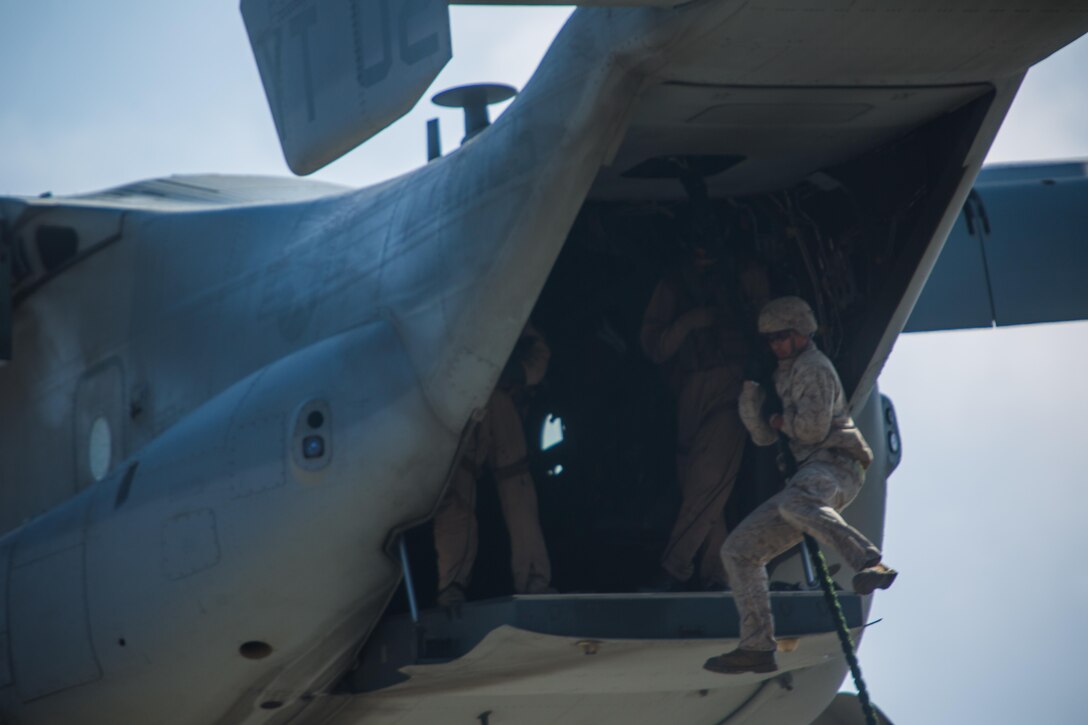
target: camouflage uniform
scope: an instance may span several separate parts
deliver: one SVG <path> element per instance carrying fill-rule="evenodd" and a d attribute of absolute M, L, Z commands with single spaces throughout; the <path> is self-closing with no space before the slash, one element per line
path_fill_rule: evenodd
<path fill-rule="evenodd" d="M 677 478 L 683 500 L 661 560 L 663 568 L 675 579 L 686 582 L 694 572 L 694 560 L 701 547 L 704 551 L 699 576 L 704 585 L 722 586 L 726 577 L 718 552 L 726 537 L 723 511 L 735 481 L 747 437 L 737 413 L 737 401 L 743 378 L 743 362 L 748 353 L 740 325 L 728 300 L 720 300 L 722 282 L 687 265 L 672 271 L 660 281 L 644 314 L 640 338 L 648 359 L 664 367 L 677 403 Z M 710 314 L 708 306 L 714 309 L 714 324 L 694 322 L 700 314 Z"/>
<path fill-rule="evenodd" d="M 439 592 L 454 584 L 467 590 L 477 551 L 478 541 L 475 511 L 476 483 L 484 467 L 489 468 L 496 485 L 511 544 L 511 565 L 515 591 L 519 593 L 541 593 L 550 591 L 550 562 L 539 521 L 538 506 L 534 483 L 529 471 L 526 445 L 521 416 L 510 392 L 521 386 L 538 384 L 544 376 L 551 352 L 541 334 L 528 324 L 518 343 L 503 381 L 491 395 L 484 418 L 472 433 L 449 489 L 434 518 L 434 535 L 437 558 Z"/>
<path fill-rule="evenodd" d="M 831 361 L 812 343 L 792 359 L 780 360 L 773 381 L 783 405 L 783 429 L 799 467 L 784 489 L 758 507 L 731 533 L 720 552 L 729 577 L 741 621 L 739 650 L 774 651 L 775 645 L 765 563 L 802 541 L 802 533 L 809 533 L 825 546 L 835 548 L 856 571 L 879 563 L 882 554 L 867 538 L 844 521 L 838 512 L 851 502 L 863 485 L 865 468 L 872 462 L 872 453 L 848 413 L 843 388 Z M 762 414 L 764 392 L 756 383 L 746 382 L 739 401 L 740 416 L 758 445 L 773 445 L 779 436 Z"/>

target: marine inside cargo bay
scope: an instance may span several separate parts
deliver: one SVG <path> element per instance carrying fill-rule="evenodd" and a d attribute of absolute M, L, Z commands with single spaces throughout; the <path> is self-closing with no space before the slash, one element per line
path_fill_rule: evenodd
<path fill-rule="evenodd" d="M 895 275 L 896 260 L 912 255 L 920 200 L 933 182 L 924 163 L 908 163 L 925 131 L 878 152 L 902 158 L 902 175 L 881 185 L 868 183 L 867 156 L 831 174 L 818 174 L 786 190 L 709 200 L 700 181 L 676 178 L 675 202 L 587 201 L 530 318 L 551 349 L 547 372 L 536 384 L 520 386 L 516 395 L 526 442 L 528 471 L 539 501 L 539 519 L 551 565 L 551 589 L 565 594 L 590 593 L 724 591 L 728 586 L 718 553 L 727 532 L 784 484 L 773 449 L 755 447 L 736 417 L 736 400 L 744 378 L 770 380 L 775 359 L 755 327 L 757 312 L 769 299 L 793 294 L 809 302 L 820 324 L 814 339 L 838 369 L 849 399 L 877 341 L 866 321 L 886 314 L 890 289 L 905 282 Z M 457 603 L 507 596 L 517 591 L 511 572 L 511 539 L 492 472 L 481 471 L 475 501 L 479 543 L 472 574 L 455 598 Z M 410 573 L 420 607 L 431 607 L 441 593 L 436 585 L 433 527 L 427 522 L 408 533 Z M 772 591 L 807 589 L 798 566 L 779 568 L 798 548 L 769 563 Z M 407 612 L 407 598 L 396 595 L 388 612 Z"/>

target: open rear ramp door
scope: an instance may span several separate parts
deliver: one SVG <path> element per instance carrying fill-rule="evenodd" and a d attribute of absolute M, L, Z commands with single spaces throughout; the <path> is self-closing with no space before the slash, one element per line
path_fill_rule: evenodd
<path fill-rule="evenodd" d="M 457 608 L 424 610 L 414 622 L 406 613 L 387 615 L 372 633 L 355 668 L 321 706 L 337 713 L 322 722 L 326 725 L 422 725 L 435 722 L 522 725 L 569 725 L 573 723 L 753 723 L 770 713 L 781 722 L 809 722 L 827 697 L 814 702 L 811 693 L 833 691 L 847 669 L 822 594 L 815 591 L 774 592 L 771 603 L 782 639 L 778 672 L 725 677 L 702 669 L 706 659 L 736 646 L 738 621 L 731 596 L 727 593 L 617 594 L 568 594 L 504 597 L 466 603 Z M 843 604 L 849 626 L 858 632 L 864 620 L 864 602 L 856 594 L 843 593 Z"/>

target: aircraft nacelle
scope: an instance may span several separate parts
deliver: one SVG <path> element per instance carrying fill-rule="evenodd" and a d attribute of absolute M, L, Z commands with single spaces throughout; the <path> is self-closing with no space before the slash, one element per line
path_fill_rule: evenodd
<path fill-rule="evenodd" d="M 99 484 L 6 537 L 0 547 L 10 617 L 11 667 L 0 667 L 0 677 L 18 686 L 3 691 L 21 700 L 20 723 L 95 722 L 79 686 L 92 684 L 110 722 L 163 722 L 163 705 L 201 691 L 200 703 L 175 722 L 207 723 L 230 710 L 241 723 L 282 703 L 304 702 L 317 673 L 339 674 L 358 641 L 379 616 L 399 579 L 399 568 L 383 551 L 390 529 L 409 518 L 424 515 L 434 496 L 421 493 L 416 484 L 443 479 L 456 445 L 455 436 L 435 423 L 388 324 L 376 321 L 305 348 L 258 371 L 211 399 Z"/>

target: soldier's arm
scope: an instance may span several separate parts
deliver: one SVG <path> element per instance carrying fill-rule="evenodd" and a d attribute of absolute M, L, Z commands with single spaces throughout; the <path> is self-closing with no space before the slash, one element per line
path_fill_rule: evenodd
<path fill-rule="evenodd" d="M 767 446 L 772 445 L 777 441 L 778 433 L 769 426 L 767 420 L 763 417 L 762 410 L 765 397 L 765 392 L 759 384 L 752 381 L 745 381 L 738 403 L 738 412 L 743 423 L 748 430 L 754 442 L 760 446 Z"/>
<path fill-rule="evenodd" d="M 650 360 L 658 364 L 666 362 L 675 355 L 689 334 L 695 329 L 707 326 L 713 322 L 712 313 L 706 308 L 696 308 L 676 317 L 677 302 L 674 290 L 667 280 L 663 280 L 657 287 L 645 312 L 640 337 L 640 342 L 645 353 Z"/>
<path fill-rule="evenodd" d="M 807 369 L 796 372 L 792 384 L 792 401 L 783 411 L 783 419 L 782 430 L 788 437 L 801 443 L 814 444 L 823 441 L 830 431 L 838 381 L 833 371 L 820 366 L 814 366 Z"/>

